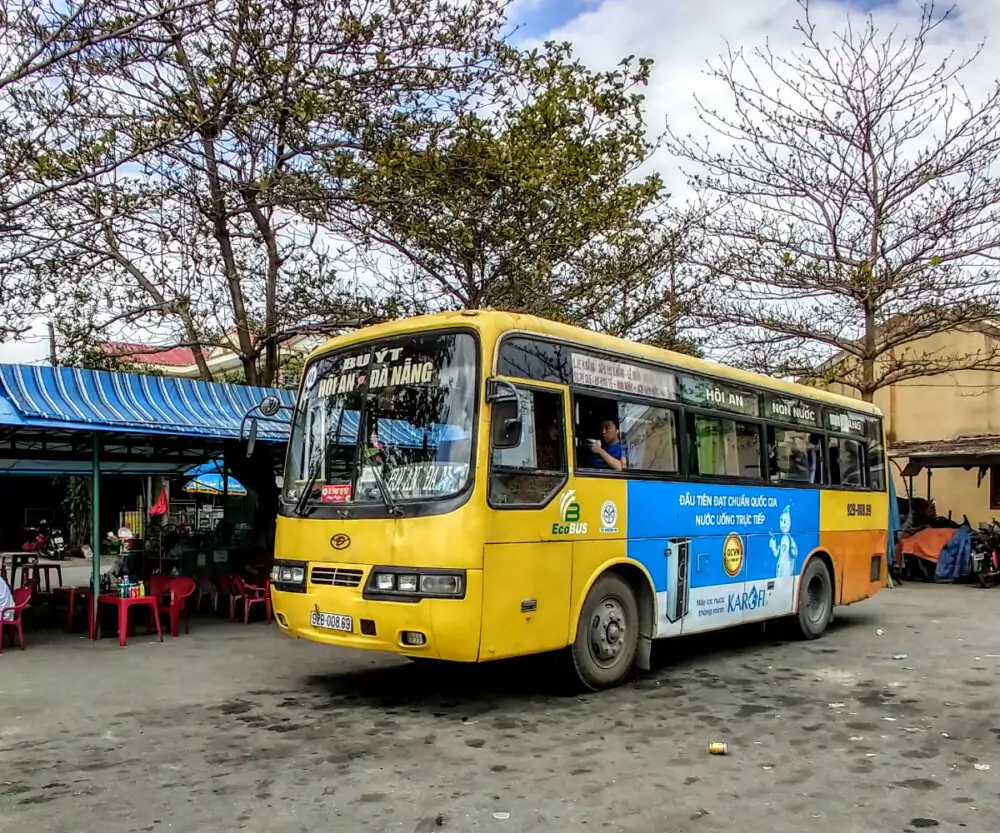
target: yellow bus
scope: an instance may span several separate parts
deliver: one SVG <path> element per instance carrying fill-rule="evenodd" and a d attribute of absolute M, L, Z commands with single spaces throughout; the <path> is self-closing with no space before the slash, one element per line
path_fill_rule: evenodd
<path fill-rule="evenodd" d="M 314 353 L 306 366 L 294 417 L 282 487 L 271 588 L 277 622 L 288 635 L 330 645 L 468 663 L 565 650 L 582 684 L 594 690 L 618 684 L 634 666 L 648 670 L 652 640 L 783 617 L 794 620 L 807 639 L 822 635 L 835 607 L 870 597 L 886 583 L 888 506 L 884 441 L 880 413 L 866 403 L 534 317 L 495 311 L 467 311 L 392 321 L 333 339 Z"/>

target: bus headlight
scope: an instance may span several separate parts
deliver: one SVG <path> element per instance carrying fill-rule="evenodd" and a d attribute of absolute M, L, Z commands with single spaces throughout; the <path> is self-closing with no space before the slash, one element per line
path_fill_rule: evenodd
<path fill-rule="evenodd" d="M 399 592 L 412 593 L 416 592 L 418 588 L 418 576 L 414 574 L 403 574 L 396 576 L 397 588 Z"/>
<path fill-rule="evenodd" d="M 462 591 L 462 585 L 461 576 L 456 574 L 425 574 L 420 577 L 420 589 L 422 593 L 430 595 L 458 596 Z"/>
<path fill-rule="evenodd" d="M 445 598 L 460 599 L 465 597 L 465 572 L 460 570 L 456 571 L 407 568 L 373 567 L 365 587 L 364 597 L 370 599 L 398 600 L 415 602 L 425 598 Z"/>
<path fill-rule="evenodd" d="M 302 562 L 275 561 L 270 574 L 271 583 L 281 590 L 304 590 L 306 578 L 306 564 Z"/>

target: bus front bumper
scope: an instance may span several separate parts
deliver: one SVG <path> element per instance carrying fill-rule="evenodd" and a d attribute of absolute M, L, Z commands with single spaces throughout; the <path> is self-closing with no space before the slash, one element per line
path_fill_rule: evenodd
<path fill-rule="evenodd" d="M 463 599 L 424 599 L 414 602 L 363 599 L 361 587 L 351 588 L 307 585 L 305 592 L 288 592 L 272 587 L 272 604 L 277 623 L 288 635 L 334 646 L 388 652 L 413 657 L 423 657 L 459 662 L 474 662 L 478 660 L 481 627 L 482 571 L 470 570 L 466 572 L 466 593 Z M 344 617 L 349 617 L 350 631 L 318 626 L 313 622 L 313 612 L 332 616 L 323 618 L 327 625 L 349 626 Z M 413 645 L 412 634 L 422 634 L 424 645 Z"/>

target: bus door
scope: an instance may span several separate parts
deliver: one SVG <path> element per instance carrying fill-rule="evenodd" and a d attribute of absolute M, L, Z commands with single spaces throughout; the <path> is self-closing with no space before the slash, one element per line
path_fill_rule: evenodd
<path fill-rule="evenodd" d="M 480 659 L 496 659 L 565 647 L 570 608 L 573 547 L 571 535 L 552 540 L 552 504 L 568 480 L 568 466 L 565 398 L 561 390 L 501 383 L 492 392 L 491 443 L 488 493 L 491 521 L 483 561 L 483 610 Z"/>

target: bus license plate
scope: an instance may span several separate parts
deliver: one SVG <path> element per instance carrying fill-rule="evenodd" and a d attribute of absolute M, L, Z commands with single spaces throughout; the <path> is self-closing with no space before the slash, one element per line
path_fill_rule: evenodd
<path fill-rule="evenodd" d="M 345 632 L 352 632 L 353 628 L 353 621 L 351 616 L 313 611 L 311 614 L 311 622 L 312 626 L 317 628 Z"/>

